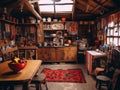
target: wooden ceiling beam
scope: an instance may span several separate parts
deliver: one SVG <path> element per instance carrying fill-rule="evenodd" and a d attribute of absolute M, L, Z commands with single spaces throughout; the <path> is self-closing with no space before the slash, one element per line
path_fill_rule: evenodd
<path fill-rule="evenodd" d="M 84 6 L 80 6 L 82 5 L 76 3 L 76 8 L 77 8 L 81 11 L 85 11 L 85 10 Z"/>
<path fill-rule="evenodd" d="M 36 3 L 33 3 L 35 9 L 40 15 L 40 11 L 38 2 L 34 2 Z"/>
<path fill-rule="evenodd" d="M 93 2 L 94 2 L 101 7 L 106 10 L 110 10 L 104 6 L 102 6 L 104 5 L 100 3 L 96 0 L 93 0 Z"/>
<path fill-rule="evenodd" d="M 26 8 L 27 11 L 30 11 L 31 14 L 33 14 L 38 19 L 42 20 L 42 17 L 37 13 L 37 11 L 32 7 L 32 5 L 28 2 L 28 0 L 16 0 L 16 1 L 15 0 L 5 0 L 3 1 L 3 0 L 0 0 L 0 6 L 2 4 L 6 5 L 4 7 L 7 7 L 8 8 L 8 14 L 10 14 L 12 12 L 12 10 L 14 10 L 17 9 L 21 7 L 21 4 L 23 7 L 23 9 Z M 14 2 L 13 1 L 14 1 Z M 10 3 L 9 2 L 10 2 Z M 9 4 L 8 4 L 9 3 Z"/>
<path fill-rule="evenodd" d="M 75 18 L 75 13 L 76 11 L 75 10 L 76 6 L 75 8 L 76 4 L 76 0 L 73 0 L 73 4 L 72 13 L 72 20 L 76 19 Z"/>
<path fill-rule="evenodd" d="M 34 9 L 30 3 L 29 4 L 28 0 L 25 0 L 24 4 L 25 6 L 28 10 L 29 11 L 38 19 L 42 20 L 42 18 L 36 11 L 35 9 L 34 11 Z"/>
<path fill-rule="evenodd" d="M 96 10 L 102 6 L 99 5 L 91 11 L 92 13 L 96 11 Z M 107 0 L 102 3 L 101 4 L 103 5 L 109 1 L 110 0 Z"/>
<path fill-rule="evenodd" d="M 88 12 L 89 6 L 89 4 L 87 4 L 85 12 Z"/>
<path fill-rule="evenodd" d="M 55 3 L 56 6 L 57 5 L 73 5 L 73 3 L 63 3 L 59 4 Z M 54 5 L 54 4 L 38 4 L 42 6 L 49 5 Z"/>
<path fill-rule="evenodd" d="M 93 13 L 89 12 L 77 11 L 75 12 L 78 14 L 85 14 L 96 15 Z"/>

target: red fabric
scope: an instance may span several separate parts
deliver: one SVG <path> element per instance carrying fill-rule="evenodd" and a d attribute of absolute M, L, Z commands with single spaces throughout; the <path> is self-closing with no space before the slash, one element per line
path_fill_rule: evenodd
<path fill-rule="evenodd" d="M 86 83 L 86 81 L 83 74 L 81 69 L 75 69 L 61 70 L 63 69 L 54 70 L 45 68 L 42 72 L 43 73 L 46 75 L 46 81 L 51 82 L 68 82 L 81 83 Z"/>

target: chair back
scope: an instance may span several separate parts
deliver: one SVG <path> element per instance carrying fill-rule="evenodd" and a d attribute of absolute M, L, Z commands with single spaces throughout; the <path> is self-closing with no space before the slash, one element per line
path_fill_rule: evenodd
<path fill-rule="evenodd" d="M 116 68 L 119 68 L 120 70 L 120 51 L 117 49 L 112 49 L 111 56 L 110 60 L 111 58 L 111 62 L 108 62 L 106 66 L 105 67 L 105 71 L 104 71 L 107 76 L 111 78 L 113 77 L 113 74 Z"/>

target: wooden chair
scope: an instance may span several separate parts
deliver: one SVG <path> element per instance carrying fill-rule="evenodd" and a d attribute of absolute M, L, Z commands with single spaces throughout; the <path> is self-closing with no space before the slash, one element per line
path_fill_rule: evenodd
<path fill-rule="evenodd" d="M 107 90 L 111 89 L 110 88 L 111 83 L 111 79 L 108 77 L 104 75 L 98 75 L 96 78 L 96 88 L 98 88 L 98 90 L 102 90 L 101 89 L 102 86 L 106 86 L 107 88 Z"/>
<path fill-rule="evenodd" d="M 110 83 L 111 85 L 112 86 L 110 87 L 115 88 L 115 85 L 117 85 L 116 82 L 117 79 L 115 78 L 119 76 L 118 75 L 119 73 L 115 70 L 120 69 L 120 51 L 116 49 L 112 49 L 114 50 L 111 52 L 111 63 L 108 63 L 105 68 L 102 69 L 96 68 L 95 72 L 97 72 L 96 75 L 96 86 L 99 86 L 99 90 L 101 89 L 102 84 L 106 83 L 104 84 L 109 88 Z M 117 90 L 119 89 L 114 89 Z M 110 82 L 111 81 L 113 82 Z"/>
<path fill-rule="evenodd" d="M 35 84 L 36 90 L 42 90 L 42 89 L 41 85 L 44 84 L 46 88 L 46 90 L 48 90 L 47 84 L 45 78 L 46 80 L 46 75 L 42 73 L 40 74 L 38 74 L 34 76 L 31 82 L 31 84 Z"/>

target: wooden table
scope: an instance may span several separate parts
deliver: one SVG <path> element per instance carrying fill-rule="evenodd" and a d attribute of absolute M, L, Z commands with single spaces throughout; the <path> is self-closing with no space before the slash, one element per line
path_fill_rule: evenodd
<path fill-rule="evenodd" d="M 91 50 L 90 51 L 86 51 L 86 66 L 89 74 L 92 74 L 93 70 L 93 61 L 94 63 L 96 58 L 105 57 L 107 56 L 106 53 L 102 52 L 99 52 Z"/>
<path fill-rule="evenodd" d="M 42 61 L 40 60 L 27 60 L 27 64 L 25 68 L 19 72 L 17 73 L 13 73 L 12 71 L 8 66 L 8 62 L 9 62 L 11 61 L 6 61 L 2 63 L 0 63 L 0 85 L 3 86 L 1 85 L 5 86 L 9 86 L 8 85 L 12 86 L 17 85 L 23 85 L 23 90 L 28 90 L 28 86 L 30 82 L 34 76 L 38 71 L 41 65 Z"/>

